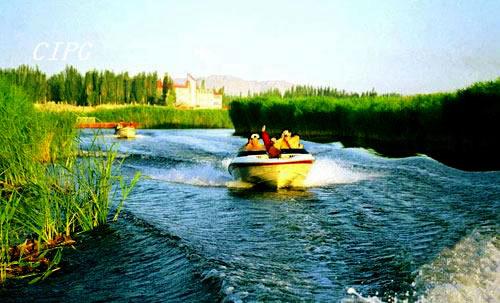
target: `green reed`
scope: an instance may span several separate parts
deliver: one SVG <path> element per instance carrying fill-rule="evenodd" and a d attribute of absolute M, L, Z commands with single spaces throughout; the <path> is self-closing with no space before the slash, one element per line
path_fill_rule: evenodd
<path fill-rule="evenodd" d="M 312 136 L 326 134 L 341 136 L 348 135 L 400 135 L 400 123 L 411 119 L 416 123 L 435 109 L 436 103 L 426 104 L 416 102 L 415 98 L 405 97 L 378 97 L 344 98 L 339 99 L 328 97 L 306 97 L 291 99 L 284 99 L 277 97 L 266 98 L 259 97 L 243 100 L 236 100 L 231 103 L 230 115 L 237 133 L 243 133 L 258 130 L 263 123 L 269 125 L 274 132 L 284 128 L 291 128 L 304 136 Z"/>
<path fill-rule="evenodd" d="M 43 106 L 38 107 L 41 113 L 50 114 L 62 114 L 68 116 L 87 116 L 96 117 L 99 121 L 108 122 L 117 122 L 121 121 L 134 122 L 139 122 L 141 128 L 154 128 L 158 129 L 177 128 L 232 128 L 233 126 L 227 110 L 221 109 L 198 109 L 194 110 L 178 109 L 171 106 L 145 105 L 116 105 L 118 106 L 109 105 L 98 107 L 80 107 L 68 105 L 58 104 L 57 105 Z"/>
<path fill-rule="evenodd" d="M 129 183 L 125 182 L 115 164 L 116 153 L 112 150 L 105 151 L 105 156 L 93 157 L 77 158 L 77 133 L 74 127 L 76 116 L 71 113 L 53 113 L 36 111 L 26 95 L 19 89 L 0 78 L 0 281 L 4 281 L 17 268 L 42 268 L 42 260 L 47 259 L 44 273 L 36 279 L 46 276 L 55 269 L 60 258 L 60 251 L 56 248 L 72 241 L 70 237 L 77 233 L 87 231 L 107 222 L 111 215 L 116 218 L 122 207 L 124 200 L 138 179 L 138 175 Z M 121 189 L 122 193 L 114 214 L 109 214 L 117 193 L 113 188 Z M 36 244 L 30 251 L 27 239 Z"/>
<path fill-rule="evenodd" d="M 294 98 L 268 97 L 236 98 L 230 104 L 230 116 L 238 135 L 258 130 L 264 124 L 269 125 L 271 132 L 278 132 L 283 128 L 291 128 L 305 137 L 328 137 L 332 139 L 346 137 L 358 137 L 382 140 L 406 140 L 433 139 L 446 140 L 451 137 L 466 136 L 462 139 L 473 139 L 477 136 L 492 139 L 494 122 L 500 115 L 500 79 L 494 81 L 476 84 L 470 87 L 456 92 L 409 96 L 375 96 L 338 98 L 317 96 Z"/>
<path fill-rule="evenodd" d="M 164 106 L 155 106 L 137 105 L 120 108 L 102 109 L 98 109 L 88 114 L 96 117 L 102 121 L 132 121 L 139 122 L 142 128 L 228 128 L 232 128 L 232 124 L 228 114 L 227 110 L 208 109 L 188 110 L 182 110 Z"/>
<path fill-rule="evenodd" d="M 12 238 L 16 240 L 16 230 L 12 228 L 12 223 L 20 198 L 13 194 L 9 195 L 8 199 L 0 198 L 1 203 L 0 220 L 0 281 L 4 281 L 6 279 L 7 273 L 6 271 L 7 267 L 6 265 L 11 264 L 10 256 L 9 251 L 10 245 L 13 241 Z M 0 188 L 0 197 L 4 194 Z"/>

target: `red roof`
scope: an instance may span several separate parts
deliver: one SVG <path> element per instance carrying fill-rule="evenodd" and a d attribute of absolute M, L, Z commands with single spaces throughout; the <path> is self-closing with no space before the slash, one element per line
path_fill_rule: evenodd
<path fill-rule="evenodd" d="M 188 86 L 186 81 L 184 84 L 180 84 L 174 83 L 173 87 L 178 88 L 187 88 Z"/>

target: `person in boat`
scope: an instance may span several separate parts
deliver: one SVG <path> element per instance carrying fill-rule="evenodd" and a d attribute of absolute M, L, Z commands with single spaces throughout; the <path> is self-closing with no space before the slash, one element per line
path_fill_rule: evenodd
<path fill-rule="evenodd" d="M 248 151 L 255 151 L 264 150 L 264 146 L 260 143 L 259 138 L 260 138 L 258 134 L 254 133 L 248 139 L 247 143 L 244 147 L 245 150 Z"/>
<path fill-rule="evenodd" d="M 281 150 L 284 149 L 299 149 L 303 148 L 303 146 L 300 142 L 300 137 L 296 134 L 292 134 L 288 129 L 284 129 L 281 136 L 274 144 L 274 148 L 275 147 Z"/>
<path fill-rule="evenodd" d="M 298 134 L 296 133 L 291 133 L 291 137 L 289 142 L 291 146 L 291 148 L 298 149 L 302 149 L 304 148 L 303 144 L 300 143 L 300 138 Z"/>
<path fill-rule="evenodd" d="M 125 126 L 123 126 L 123 120 L 120 121 L 120 122 L 116 124 L 115 129 L 115 134 L 118 134 L 118 131 Z"/>
<path fill-rule="evenodd" d="M 270 137 L 266 130 L 266 126 L 264 125 L 263 124 L 262 131 L 262 136 L 266 150 L 270 158 L 277 158 L 280 156 L 281 152 L 279 148 L 275 147 L 276 142 L 276 138 L 270 138 Z"/>

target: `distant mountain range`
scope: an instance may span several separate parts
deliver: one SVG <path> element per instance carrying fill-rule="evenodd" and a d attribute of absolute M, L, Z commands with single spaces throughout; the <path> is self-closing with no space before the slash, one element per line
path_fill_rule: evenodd
<path fill-rule="evenodd" d="M 294 84 L 284 81 L 258 81 L 246 80 L 232 76 L 224 75 L 210 75 L 212 76 L 202 77 L 196 78 L 199 86 L 204 79 L 206 88 L 213 88 L 217 89 L 224 87 L 225 96 L 226 95 L 240 96 L 238 95 L 246 96 L 250 93 L 256 93 L 266 91 L 272 89 L 278 89 L 282 92 L 292 87 Z M 175 79 L 175 82 L 182 82 L 186 79 Z"/>

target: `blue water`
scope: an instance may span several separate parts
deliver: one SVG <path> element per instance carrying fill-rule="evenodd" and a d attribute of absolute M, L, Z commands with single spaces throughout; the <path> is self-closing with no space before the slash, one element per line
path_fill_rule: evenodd
<path fill-rule="evenodd" d="M 227 170 L 230 159 L 245 140 L 231 135 L 231 130 L 139 130 L 137 140 L 117 140 L 108 131 L 100 135 L 98 141 L 105 145 L 114 144 L 123 160 L 121 172 L 130 178 L 138 170 L 144 176 L 131 194 L 119 222 L 83 236 L 75 250 L 67 250 L 62 270 L 35 286 L 14 286 L 0 293 L 6 300 L 23 301 L 34 297 L 38 301 L 145 301 L 149 302 L 258 301 L 374 302 L 401 299 L 412 301 L 427 299 L 441 302 L 460 300 L 467 302 L 472 298 L 484 301 L 500 299 L 499 289 L 492 287 L 500 272 L 499 210 L 500 204 L 500 172 L 465 172 L 451 168 L 425 156 L 396 159 L 384 158 L 364 149 L 344 148 L 339 143 L 323 144 L 304 142 L 305 147 L 317 158 L 305 190 L 257 191 L 235 187 Z M 85 131 L 82 135 L 82 146 L 88 149 L 93 134 Z"/>

